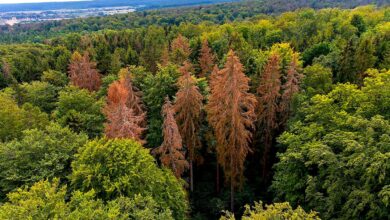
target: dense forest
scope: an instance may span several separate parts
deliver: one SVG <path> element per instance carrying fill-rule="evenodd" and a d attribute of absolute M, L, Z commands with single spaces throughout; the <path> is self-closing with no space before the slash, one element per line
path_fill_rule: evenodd
<path fill-rule="evenodd" d="M 260 0 L 191 8 L 145 11 L 122 15 L 0 27 L 0 219 L 246 219 L 390 219 L 390 9 L 385 1 L 282 1 Z"/>
<path fill-rule="evenodd" d="M 388 0 L 242 0 L 237 3 L 228 3 L 208 6 L 202 5 L 195 7 L 181 7 L 168 9 L 154 10 L 141 10 L 134 13 L 103 17 L 96 17 L 44 22 L 25 24 L 17 24 L 13 26 L 0 26 L 0 42 L 4 43 L 27 42 L 25 41 L 40 43 L 47 39 L 69 33 L 85 33 L 107 29 L 116 30 L 145 27 L 152 25 L 156 25 L 165 27 L 176 26 L 186 22 L 193 24 L 205 23 L 222 24 L 237 21 L 241 21 L 250 19 L 257 20 L 267 14 L 279 14 L 283 12 L 295 10 L 299 8 L 308 8 L 319 9 L 329 7 L 348 8 L 352 8 L 363 5 L 372 4 L 379 6 L 385 6 L 389 4 Z M 165 0 L 156 0 L 160 2 Z"/>

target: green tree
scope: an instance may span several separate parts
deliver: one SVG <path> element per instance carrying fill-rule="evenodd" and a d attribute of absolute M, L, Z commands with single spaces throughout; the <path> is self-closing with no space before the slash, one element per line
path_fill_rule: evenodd
<path fill-rule="evenodd" d="M 69 79 L 65 73 L 53 70 L 47 70 L 49 71 L 44 71 L 41 77 L 41 81 L 44 82 L 46 82 L 58 87 L 64 87 L 69 83 Z"/>
<path fill-rule="evenodd" d="M 353 83 L 357 82 L 358 76 L 358 64 L 356 59 L 357 49 L 357 38 L 352 37 L 348 42 L 346 46 L 342 50 L 340 59 L 338 62 L 338 67 L 336 71 L 336 82 L 344 83 L 348 82 Z"/>
<path fill-rule="evenodd" d="M 17 104 L 13 98 L 8 94 L 4 92 L 0 92 L 0 101 L 1 105 L 0 112 L 0 141 L 7 141 L 16 138 L 20 137 L 23 130 L 35 128 L 42 128 L 48 124 L 48 118 L 47 114 L 41 112 L 38 108 L 31 105 L 27 103 L 20 107 Z"/>
<path fill-rule="evenodd" d="M 305 92 L 305 93 L 311 97 L 317 94 L 326 94 L 331 91 L 333 85 L 332 82 L 332 74 L 331 69 L 323 67 L 322 65 L 318 64 L 314 64 L 314 65 L 306 67 L 304 70 L 304 75 L 305 77 L 303 79 L 302 88 Z"/>
<path fill-rule="evenodd" d="M 339 84 L 328 95 L 316 95 L 298 109 L 304 116 L 292 122 L 289 129 L 279 137 L 279 143 L 287 150 L 279 155 L 280 162 L 275 165 L 275 174 L 272 187 L 276 195 L 276 201 L 285 200 L 290 202 L 293 206 L 300 205 L 307 210 L 313 209 L 319 212 L 321 217 L 325 219 L 387 219 L 390 215 L 389 208 L 389 187 L 390 179 L 387 174 L 390 170 L 390 156 L 389 152 L 390 140 L 390 126 L 388 110 L 390 90 L 389 88 L 390 72 L 379 73 L 373 70 L 371 76 L 366 79 L 363 87 L 359 90 L 356 85 L 346 84 Z"/>
<path fill-rule="evenodd" d="M 134 195 L 139 194 L 151 196 L 158 205 L 159 209 L 170 209 L 176 219 L 184 219 L 188 208 L 185 192 L 182 184 L 168 169 L 159 169 L 154 160 L 147 149 L 142 148 L 141 144 L 131 139 L 113 139 L 115 140 L 102 139 L 91 141 L 81 148 L 76 156 L 76 160 L 72 164 L 73 172 L 71 176 L 72 186 L 76 189 L 86 192 L 93 189 L 96 193 L 97 197 L 106 200 L 112 200 L 124 196 L 132 197 Z"/>
<path fill-rule="evenodd" d="M 91 93 L 86 90 L 77 88 L 78 87 L 70 86 L 59 92 L 59 96 L 57 104 L 57 107 L 53 113 L 54 118 L 63 126 L 69 126 L 73 131 L 78 132 L 82 132 L 86 133 L 90 137 L 95 137 L 101 135 L 103 130 L 104 116 L 101 111 L 104 104 L 103 100 L 96 100 L 94 96 L 96 94 Z"/>
<path fill-rule="evenodd" d="M 162 129 L 163 119 L 161 115 L 161 109 L 167 96 L 171 99 L 177 91 L 177 81 L 180 74 L 178 70 L 177 66 L 170 64 L 164 67 L 159 66 L 159 71 L 155 75 L 151 74 L 147 74 L 141 80 L 136 78 L 143 76 L 141 75 L 135 77 L 135 84 L 139 86 L 143 92 L 143 100 L 148 110 L 147 113 L 148 130 L 146 140 L 147 138 L 147 146 L 153 147 L 160 146 L 162 142 Z"/>
<path fill-rule="evenodd" d="M 147 29 L 147 30 L 144 36 L 143 45 L 143 50 L 140 56 L 140 61 L 143 66 L 148 70 L 152 72 L 156 72 L 158 69 L 157 63 L 158 64 L 163 53 L 163 51 L 165 47 L 165 33 L 163 29 L 159 27 L 152 26 Z"/>
<path fill-rule="evenodd" d="M 31 104 L 40 108 L 40 110 L 49 113 L 56 107 L 57 96 L 58 94 L 58 88 L 53 85 L 46 82 L 36 81 L 34 81 L 30 83 L 23 83 L 20 87 L 20 88 L 22 92 L 22 96 L 21 98 L 23 103 L 27 102 Z"/>
<path fill-rule="evenodd" d="M 252 208 L 248 205 L 245 206 L 245 210 L 243 215 L 241 219 L 244 220 L 260 220 L 265 219 L 263 220 L 280 219 L 293 219 L 300 220 L 298 219 L 311 220 L 320 220 L 317 213 L 312 211 L 308 213 L 300 207 L 294 210 L 288 202 L 282 203 L 277 203 L 264 206 L 261 200 L 259 203 L 255 202 L 255 204 Z M 225 215 L 220 218 L 220 220 L 235 220 L 233 213 L 226 212 Z"/>
<path fill-rule="evenodd" d="M 35 182 L 49 178 L 59 177 L 65 180 L 70 173 L 70 162 L 74 159 L 73 155 L 76 153 L 77 149 L 83 145 L 88 138 L 84 135 L 78 135 L 74 133 L 67 128 L 62 128 L 57 124 L 54 123 L 41 130 L 37 129 L 25 130 L 20 139 L 5 143 L 0 143 L 0 186 L 2 193 L 6 193 L 24 185 L 31 185 Z"/>
<path fill-rule="evenodd" d="M 366 31 L 367 27 L 366 28 L 366 24 L 362 16 L 357 14 L 354 14 L 352 17 L 351 21 L 351 25 L 353 25 L 357 30 L 357 34 L 359 37 L 362 33 Z"/>
<path fill-rule="evenodd" d="M 122 68 L 123 64 L 123 60 L 125 56 L 125 51 L 121 48 L 116 48 L 114 52 L 111 57 L 110 74 L 118 74 L 119 70 Z"/>
<path fill-rule="evenodd" d="M 73 192 L 70 198 L 67 197 L 67 186 L 60 186 L 58 178 L 51 181 L 39 181 L 30 188 L 19 189 L 15 192 L 8 194 L 9 201 L 0 206 L 0 219 L 14 219 L 18 220 L 31 219 L 60 219 L 75 220 L 100 219 L 125 220 L 129 219 L 136 220 L 149 220 L 160 219 L 173 220 L 170 209 L 160 209 L 156 202 L 149 196 L 134 195 L 134 198 L 121 197 L 115 200 L 105 203 L 101 200 L 95 198 L 95 192 L 92 190 L 85 193 L 78 191 Z"/>

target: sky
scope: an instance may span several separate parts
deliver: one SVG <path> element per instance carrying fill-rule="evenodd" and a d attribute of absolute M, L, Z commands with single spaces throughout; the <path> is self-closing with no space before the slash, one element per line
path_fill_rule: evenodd
<path fill-rule="evenodd" d="M 19 3 L 31 3 L 48 2 L 61 2 L 78 1 L 85 1 L 83 0 L 0 0 L 0 4 L 5 4 L 14 3 L 12 4 Z"/>

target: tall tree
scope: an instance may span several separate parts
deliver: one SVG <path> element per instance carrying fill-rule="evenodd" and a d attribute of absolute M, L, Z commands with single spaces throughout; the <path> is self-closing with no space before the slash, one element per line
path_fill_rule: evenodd
<path fill-rule="evenodd" d="M 202 109 L 202 104 L 203 98 L 196 83 L 196 80 L 190 75 L 191 64 L 186 61 L 181 69 L 182 76 L 180 77 L 178 82 L 179 90 L 176 94 L 176 101 L 174 105 L 175 117 L 182 139 L 183 145 L 187 148 L 188 152 L 190 175 L 190 188 L 193 192 L 193 164 L 199 155 L 198 156 L 197 151 L 201 146 L 199 135 L 200 123 L 200 116 Z"/>
<path fill-rule="evenodd" d="M 128 93 L 126 104 L 129 108 L 132 108 L 135 114 L 138 115 L 142 115 L 145 111 L 145 107 L 143 102 L 141 98 L 142 96 L 142 92 L 135 86 L 134 86 L 131 78 L 131 74 L 128 68 L 124 68 L 120 70 L 119 75 L 122 82 L 121 82 L 123 86 L 127 89 Z"/>
<path fill-rule="evenodd" d="M 164 139 L 162 145 L 154 150 L 154 154 L 155 153 L 160 155 L 160 159 L 163 165 L 170 168 L 174 173 L 177 178 L 180 178 L 184 172 L 189 166 L 188 162 L 185 160 L 185 156 L 183 150 L 182 139 L 180 135 L 179 129 L 175 120 L 173 107 L 171 103 L 167 97 L 165 103 L 162 108 L 162 114 L 164 118 L 163 127 L 163 137 Z"/>
<path fill-rule="evenodd" d="M 300 85 L 299 86 L 301 78 L 302 80 L 303 75 L 299 73 L 299 69 L 298 58 L 296 55 L 294 55 L 290 64 L 288 68 L 287 74 L 285 77 L 285 82 L 282 86 L 283 93 L 281 96 L 281 100 L 279 108 L 280 116 L 280 123 L 283 127 L 287 121 L 291 113 L 291 103 L 293 99 L 293 97 L 298 91 L 299 93 Z"/>
<path fill-rule="evenodd" d="M 277 118 L 279 109 L 279 100 L 281 96 L 280 92 L 281 88 L 280 72 L 279 65 L 279 56 L 273 53 L 270 57 L 262 75 L 261 80 L 259 86 L 257 90 L 258 96 L 259 108 L 258 117 L 260 125 L 260 132 L 262 133 L 263 141 L 263 157 L 262 161 L 263 171 L 263 178 L 267 177 L 269 171 L 268 164 L 268 159 L 269 155 L 272 145 L 274 134 L 278 126 L 278 122 Z"/>
<path fill-rule="evenodd" d="M 206 38 L 202 43 L 201 52 L 200 50 L 199 64 L 201 69 L 201 73 L 200 75 L 201 77 L 208 76 L 212 72 L 215 60 L 215 57 L 210 48 L 208 45 L 208 42 Z"/>
<path fill-rule="evenodd" d="M 88 53 L 84 53 L 82 57 L 80 53 L 76 52 L 72 55 L 72 57 L 68 69 L 69 76 L 72 84 L 76 86 L 84 89 L 88 89 L 90 91 L 97 91 L 99 88 L 101 84 L 100 74 L 98 72 L 96 68 L 96 63 L 90 61 L 90 59 Z"/>
<path fill-rule="evenodd" d="M 161 58 L 160 61 L 162 66 L 167 66 L 169 62 L 169 47 L 167 46 L 165 46 L 162 52 Z"/>
<path fill-rule="evenodd" d="M 112 138 L 132 138 L 138 141 L 142 142 L 142 132 L 146 129 L 143 127 L 145 119 L 145 114 L 142 109 L 139 97 L 135 93 L 132 87 L 130 79 L 123 76 L 121 79 L 111 84 L 108 90 L 107 103 L 104 109 L 108 121 L 105 125 L 105 133 L 107 137 Z"/>
<path fill-rule="evenodd" d="M 230 182 L 231 196 L 231 209 L 234 210 L 234 189 L 241 185 L 243 180 L 244 162 L 247 155 L 251 150 L 249 145 L 252 135 L 251 131 L 254 127 L 256 99 L 254 95 L 249 93 L 249 79 L 243 72 L 243 67 L 239 59 L 231 49 L 227 56 L 227 61 L 224 68 L 217 75 L 212 77 L 211 88 L 211 93 L 207 107 L 209 124 L 213 127 L 217 142 L 217 156 L 218 162 L 223 168 L 225 175 L 225 181 Z"/>
<path fill-rule="evenodd" d="M 352 37 L 348 42 L 341 53 L 341 56 L 338 62 L 338 67 L 336 71 L 336 81 L 342 83 L 351 82 L 349 83 L 354 83 L 357 81 L 358 77 L 358 71 L 359 73 L 358 67 L 359 65 L 357 61 L 357 44 L 358 40 L 356 37 Z"/>
<path fill-rule="evenodd" d="M 171 61 L 176 64 L 179 65 L 180 65 L 185 61 L 187 60 L 191 52 L 190 46 L 187 38 L 186 38 L 180 34 L 179 33 L 178 37 L 173 40 L 171 46 Z"/>

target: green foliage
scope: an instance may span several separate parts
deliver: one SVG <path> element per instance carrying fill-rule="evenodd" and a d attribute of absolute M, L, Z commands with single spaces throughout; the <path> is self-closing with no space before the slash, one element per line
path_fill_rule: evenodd
<path fill-rule="evenodd" d="M 35 106 L 39 107 L 41 111 L 43 111 L 47 113 L 49 113 L 55 108 L 57 100 L 58 88 L 53 85 L 46 82 L 36 81 L 34 81 L 30 83 L 24 83 L 20 86 L 21 92 L 22 90 L 21 99 L 23 103 L 24 103 L 28 102 Z"/>
<path fill-rule="evenodd" d="M 171 210 L 175 219 L 181 219 L 185 218 L 188 207 L 185 192 L 182 185 L 171 172 L 166 169 L 162 170 L 158 168 L 152 156 L 150 156 L 149 151 L 141 147 L 139 143 L 133 140 L 114 140 L 100 139 L 91 141 L 81 148 L 76 156 L 76 160 L 72 164 L 73 172 L 71 177 L 73 188 L 86 192 L 90 190 L 94 190 L 99 198 L 106 200 L 112 200 L 123 196 L 131 197 L 138 194 L 152 197 L 161 210 Z"/>
<path fill-rule="evenodd" d="M 154 26 L 150 26 L 146 31 L 146 35 L 144 39 L 143 40 L 144 45 L 147 45 L 140 55 L 140 61 L 142 65 L 146 67 L 149 71 L 153 72 L 157 72 L 158 68 L 157 64 L 159 63 L 163 53 L 163 51 L 166 45 L 165 42 L 165 33 L 163 28 Z"/>
<path fill-rule="evenodd" d="M 163 120 L 161 114 L 161 109 L 164 102 L 165 97 L 169 97 L 171 100 L 177 91 L 177 87 L 176 83 L 180 74 L 176 66 L 171 64 L 167 65 L 169 66 L 163 67 L 159 66 L 159 71 L 155 75 L 151 74 L 148 74 L 142 79 L 143 81 L 139 83 L 139 86 L 143 92 L 143 100 L 148 110 L 147 115 L 148 126 L 147 141 L 147 146 L 153 147 L 160 146 L 162 142 L 162 126 Z M 136 83 L 137 86 L 137 80 Z"/>
<path fill-rule="evenodd" d="M 372 218 L 387 219 L 390 215 L 388 207 L 388 187 L 390 179 L 387 174 L 390 170 L 390 156 L 389 152 L 390 140 L 390 124 L 388 110 L 390 72 L 379 73 L 371 70 L 371 76 L 365 80 L 364 86 L 359 90 L 356 85 L 344 84 L 337 85 L 328 95 L 316 95 L 307 103 L 303 103 L 299 111 L 304 112 L 304 117 L 293 122 L 288 131 L 280 135 L 279 142 L 286 148 L 286 152 L 279 154 L 280 162 L 275 165 L 276 171 L 272 187 L 276 195 L 276 200 L 287 200 L 294 206 L 300 204 L 306 209 L 313 209 L 319 212 L 324 219 L 374 219 Z"/>
<path fill-rule="evenodd" d="M 7 195 L 9 201 L 0 207 L 0 219 L 46 219 L 61 218 L 66 216 L 67 212 L 67 208 L 65 202 L 66 188 L 63 187 L 59 188 L 59 181 L 55 180 L 53 184 L 47 181 L 41 181 L 32 186 L 30 190 L 26 189 L 19 189 L 15 192 L 11 193 Z"/>
<path fill-rule="evenodd" d="M 115 74 L 110 74 L 102 78 L 102 83 L 100 87 L 98 92 L 96 94 L 98 98 L 106 96 L 108 91 L 108 86 L 109 88 L 110 84 L 119 79 L 117 73 Z"/>
<path fill-rule="evenodd" d="M 252 208 L 248 205 L 245 206 L 245 211 L 242 217 L 242 220 L 259 220 L 263 219 L 265 220 L 278 219 L 305 220 L 320 220 L 317 213 L 312 211 L 310 213 L 306 213 L 301 207 L 296 208 L 298 209 L 293 209 L 288 202 L 282 203 L 277 203 L 269 205 L 265 205 L 260 201 L 259 203 L 255 202 L 255 204 Z M 235 218 L 232 213 L 227 212 L 226 214 L 219 219 L 221 220 L 234 220 Z"/>
<path fill-rule="evenodd" d="M 58 87 L 65 87 L 69 82 L 69 80 L 66 74 L 65 73 L 53 70 L 47 70 L 49 71 L 44 71 L 41 77 L 41 81 L 44 82 L 46 82 Z"/>
<path fill-rule="evenodd" d="M 8 194 L 9 201 L 0 206 L 0 219 L 14 219 L 18 220 L 31 219 L 66 219 L 70 220 L 91 219 L 97 219 L 101 220 L 110 219 L 123 220 L 127 219 L 142 220 L 166 219 L 169 220 L 173 219 L 170 210 L 166 209 L 159 209 L 151 197 L 144 197 L 136 194 L 134 198 L 121 197 L 116 200 L 110 201 L 106 204 L 101 200 L 95 198 L 95 192 L 92 190 L 85 193 L 78 191 L 73 192 L 69 202 L 66 195 L 67 186 L 59 186 L 59 179 L 55 179 L 51 182 L 47 181 L 39 181 L 30 188 L 19 189 L 15 192 Z"/>
<path fill-rule="evenodd" d="M 103 130 L 103 123 L 105 119 L 101 111 L 103 104 L 103 100 L 96 100 L 94 96 L 96 95 L 85 90 L 81 89 L 71 86 L 70 86 L 59 92 L 59 96 L 57 104 L 57 107 L 53 113 L 54 118 L 63 126 L 68 126 L 74 131 L 78 133 L 82 132 L 86 133 L 90 137 L 96 137 L 101 135 Z"/>
<path fill-rule="evenodd" d="M 67 128 L 62 128 L 56 124 L 52 124 L 41 130 L 37 129 L 25 130 L 21 136 L 20 140 L 16 140 L 5 143 L 0 143 L 0 188 L 2 193 L 6 193 L 24 185 L 31 185 L 36 182 L 44 179 L 58 177 L 65 180 L 70 173 L 70 164 L 78 148 L 82 146 L 88 138 L 84 135 L 78 135 L 72 132 Z"/>
<path fill-rule="evenodd" d="M 323 42 L 318 44 L 317 44 L 305 50 L 303 54 L 302 55 L 302 59 L 304 63 L 305 66 L 310 65 L 311 65 L 314 59 L 314 58 L 318 57 L 322 55 L 326 55 L 330 53 L 330 47 L 329 43 L 325 43 Z"/>
<path fill-rule="evenodd" d="M 357 31 L 357 34 L 360 35 L 364 32 L 366 31 L 366 25 L 364 20 L 362 16 L 357 14 L 353 15 L 353 16 L 351 20 L 351 24 L 355 27 L 356 27 Z"/>
<path fill-rule="evenodd" d="M 9 94 L 4 92 L 0 92 L 0 101 L 1 105 L 0 112 L 0 141 L 5 141 L 20 137 L 23 130 L 35 128 L 41 128 L 48 124 L 48 116 L 44 113 L 40 112 L 38 108 L 33 106 L 30 104 L 26 104 L 21 107 L 19 107 Z"/>
<path fill-rule="evenodd" d="M 304 70 L 304 76 L 302 88 L 304 89 L 306 94 L 311 97 L 315 95 L 316 94 L 326 94 L 331 91 L 333 85 L 332 82 L 332 74 L 331 69 L 327 68 L 324 67 L 318 64 L 314 64 L 314 65 L 306 67 Z"/>
<path fill-rule="evenodd" d="M 124 214 L 126 214 L 126 219 L 143 220 L 153 220 L 158 219 L 169 220 L 173 220 L 172 213 L 169 209 L 162 209 L 159 204 L 155 202 L 153 198 L 149 196 L 144 197 L 137 193 L 132 199 L 125 197 L 120 197 L 113 201 L 109 202 L 108 206 L 114 210 L 120 210 Z"/>

